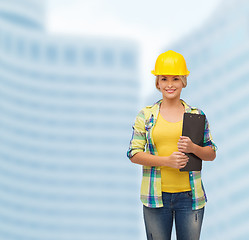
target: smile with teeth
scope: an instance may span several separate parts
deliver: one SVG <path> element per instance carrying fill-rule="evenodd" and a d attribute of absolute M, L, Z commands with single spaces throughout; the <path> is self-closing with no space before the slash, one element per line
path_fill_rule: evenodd
<path fill-rule="evenodd" d="M 165 90 L 169 93 L 173 93 L 176 89 L 167 89 Z"/>

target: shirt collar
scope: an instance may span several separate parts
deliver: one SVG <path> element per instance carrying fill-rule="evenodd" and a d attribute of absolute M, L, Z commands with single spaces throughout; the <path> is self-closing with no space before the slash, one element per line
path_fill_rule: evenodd
<path fill-rule="evenodd" d="M 192 109 L 194 109 L 196 108 L 192 107 L 185 102 L 184 100 L 180 99 L 181 102 L 185 108 L 185 112 L 187 113 L 191 112 Z M 152 107 L 155 107 L 158 112 L 159 112 L 160 105 L 162 101 L 162 99 L 161 99 L 155 103 Z"/>

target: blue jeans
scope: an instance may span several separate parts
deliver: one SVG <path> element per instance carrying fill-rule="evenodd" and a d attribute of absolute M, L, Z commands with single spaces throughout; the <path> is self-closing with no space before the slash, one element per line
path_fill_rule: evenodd
<path fill-rule="evenodd" d="M 173 220 L 175 220 L 175 224 L 177 240 L 199 240 L 200 236 L 201 228 L 204 212 L 204 208 L 197 210 L 192 210 L 192 194 L 191 190 L 186 192 L 174 193 L 169 193 L 163 192 L 162 194 L 164 207 L 158 208 L 151 208 L 143 206 L 144 219 L 147 237 L 148 240 L 171 240 L 171 235 L 173 223 Z"/>

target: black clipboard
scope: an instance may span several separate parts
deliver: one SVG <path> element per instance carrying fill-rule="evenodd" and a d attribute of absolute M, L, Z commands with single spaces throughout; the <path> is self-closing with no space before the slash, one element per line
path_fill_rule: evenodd
<path fill-rule="evenodd" d="M 205 115 L 199 114 L 188 113 L 184 113 L 183 122 L 182 136 L 188 136 L 192 141 L 194 143 L 200 146 L 203 146 L 204 133 L 205 129 Z M 192 153 L 185 153 L 189 158 L 189 160 L 187 164 L 184 168 L 180 169 L 180 171 L 201 171 L 202 167 L 202 160 L 198 157 Z"/>

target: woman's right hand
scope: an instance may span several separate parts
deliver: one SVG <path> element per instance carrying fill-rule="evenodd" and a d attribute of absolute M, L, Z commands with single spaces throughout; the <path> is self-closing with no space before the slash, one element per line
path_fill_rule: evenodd
<path fill-rule="evenodd" d="M 181 152 L 173 152 L 168 158 L 167 164 L 166 165 L 170 167 L 180 169 L 185 167 L 188 161 L 189 157 L 185 154 Z"/>

